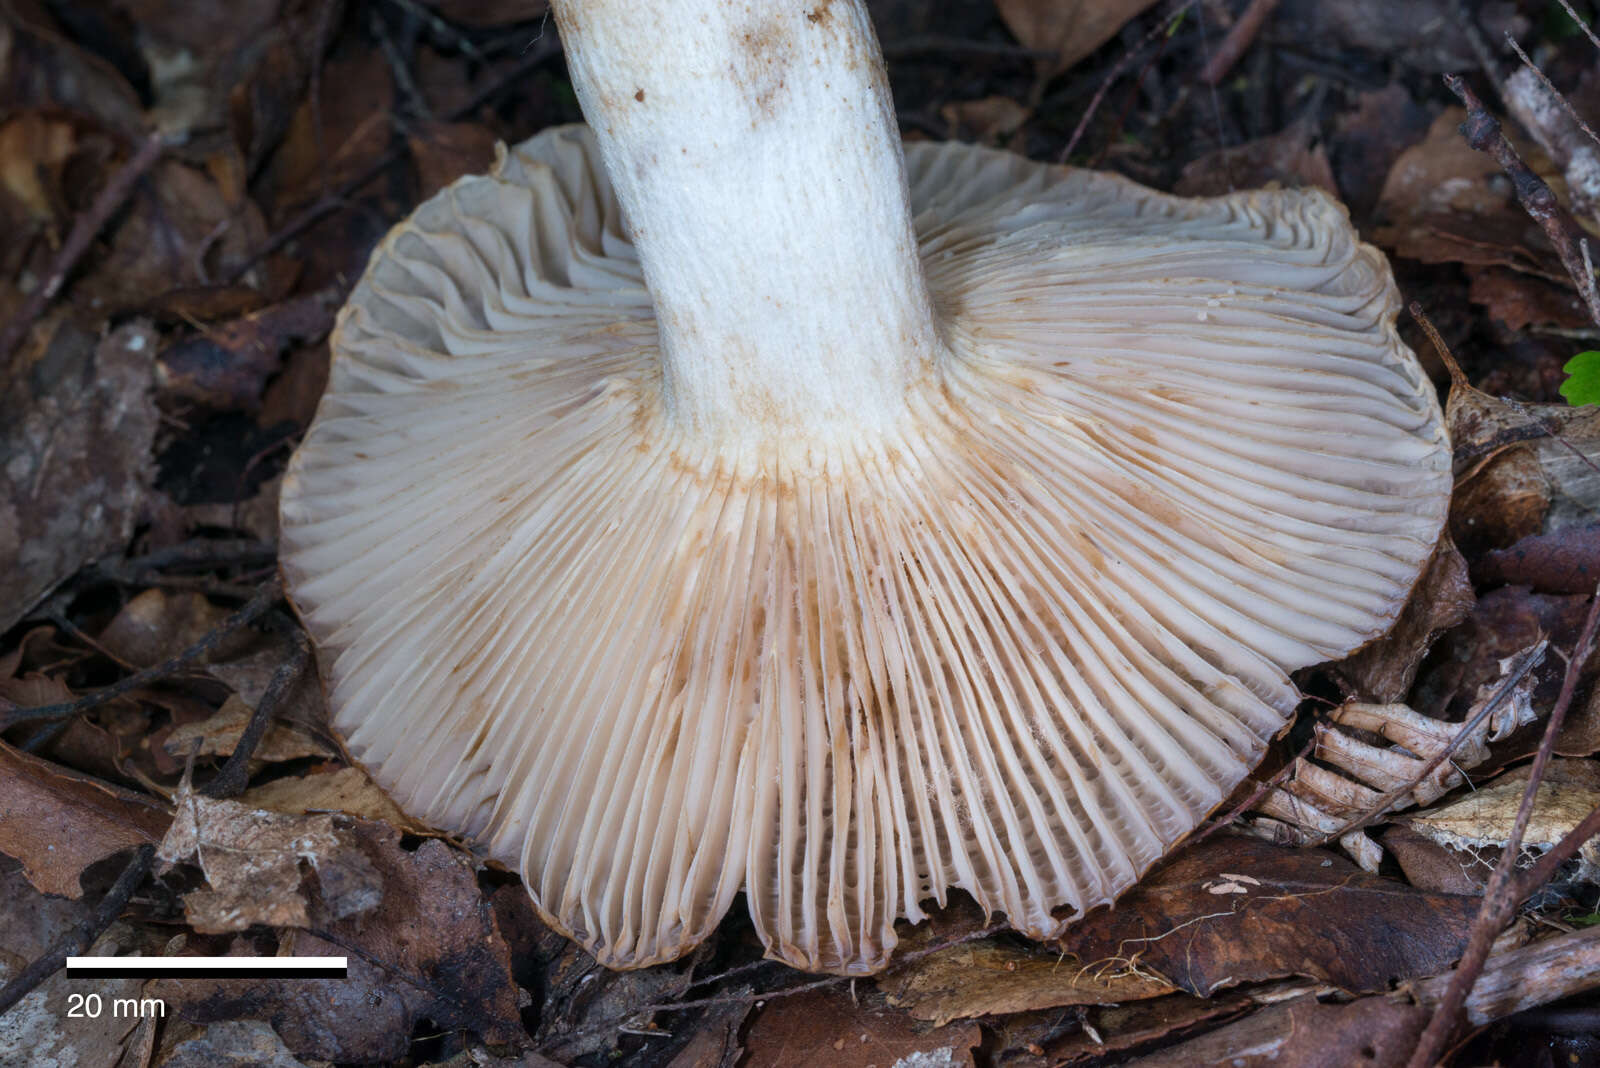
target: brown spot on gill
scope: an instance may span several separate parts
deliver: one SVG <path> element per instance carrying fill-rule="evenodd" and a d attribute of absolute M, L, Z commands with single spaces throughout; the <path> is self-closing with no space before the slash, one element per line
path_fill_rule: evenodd
<path fill-rule="evenodd" d="M 646 95 L 644 89 L 641 88 L 636 90 L 634 96 L 634 100 L 638 102 L 644 102 Z"/>

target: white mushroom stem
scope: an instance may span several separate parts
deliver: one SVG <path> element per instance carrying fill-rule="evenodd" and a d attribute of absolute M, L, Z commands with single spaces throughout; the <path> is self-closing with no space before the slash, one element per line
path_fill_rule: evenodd
<path fill-rule="evenodd" d="M 666 410 L 677 427 L 717 438 L 820 443 L 879 428 L 902 414 L 909 386 L 928 375 L 942 348 L 911 222 L 901 144 L 877 41 L 860 0 L 818 0 L 811 6 L 700 0 L 645 4 L 635 0 L 557 0 L 555 7 L 574 87 L 596 136 L 639 255 L 659 322 Z"/>

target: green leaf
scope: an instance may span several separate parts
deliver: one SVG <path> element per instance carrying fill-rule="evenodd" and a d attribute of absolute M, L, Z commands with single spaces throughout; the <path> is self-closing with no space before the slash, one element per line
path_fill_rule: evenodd
<path fill-rule="evenodd" d="M 1568 376 L 1559 388 L 1563 397 L 1573 406 L 1600 404 L 1600 351 L 1591 350 L 1579 353 L 1569 360 L 1563 369 Z"/>

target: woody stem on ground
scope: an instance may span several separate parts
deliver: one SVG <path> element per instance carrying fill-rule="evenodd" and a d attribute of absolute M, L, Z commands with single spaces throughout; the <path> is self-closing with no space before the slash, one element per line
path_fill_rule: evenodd
<path fill-rule="evenodd" d="M 1547 185 L 1529 168 L 1503 134 L 1499 122 L 1488 113 L 1482 102 L 1459 75 L 1444 75 L 1445 83 L 1467 108 L 1468 117 L 1461 129 L 1471 148 L 1490 154 L 1511 179 L 1516 194 L 1524 209 L 1543 229 L 1575 284 L 1593 321 L 1600 326 L 1600 297 L 1583 233 Z"/>
<path fill-rule="evenodd" d="M 1500 860 L 1484 891 L 1481 907 L 1473 925 L 1466 950 L 1453 975 L 1443 999 L 1427 1025 L 1408 1064 L 1408 1068 L 1427 1068 L 1437 1062 L 1459 1025 L 1462 1007 L 1487 959 L 1493 943 L 1520 903 L 1554 872 L 1554 865 L 1535 867 L 1544 874 L 1539 883 L 1530 885 L 1527 879 L 1514 879 L 1516 861 L 1557 736 L 1573 699 L 1579 675 L 1591 649 L 1600 615 L 1600 588 L 1596 589 L 1582 631 L 1570 657 L 1561 689 L 1530 772 L 1528 783 L 1514 824 Z M 1584 821 L 1586 825 L 1597 820 L 1599 809 Z M 1573 852 L 1585 839 L 1579 838 L 1572 845 Z M 1570 833 L 1561 845 L 1566 845 L 1575 836 Z"/>

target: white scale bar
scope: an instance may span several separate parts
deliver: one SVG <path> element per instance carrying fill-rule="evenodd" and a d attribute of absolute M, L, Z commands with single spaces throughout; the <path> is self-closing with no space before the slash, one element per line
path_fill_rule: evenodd
<path fill-rule="evenodd" d="M 69 975 L 80 977 L 217 977 L 276 977 L 345 978 L 348 968 L 348 958 L 343 956 L 228 957 L 140 957 L 68 956 L 66 967 Z"/>

